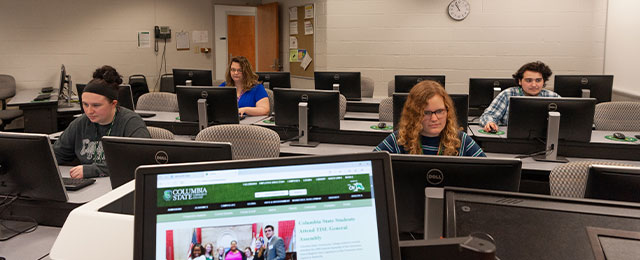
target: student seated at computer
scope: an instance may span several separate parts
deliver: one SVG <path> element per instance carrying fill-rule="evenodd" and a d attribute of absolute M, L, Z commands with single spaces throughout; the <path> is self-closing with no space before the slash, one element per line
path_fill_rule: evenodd
<path fill-rule="evenodd" d="M 141 117 L 131 110 L 118 106 L 117 97 L 118 93 L 117 89 L 122 80 L 115 70 L 110 70 L 102 74 L 102 78 L 95 78 L 86 85 L 82 94 L 82 105 L 85 113 L 71 122 L 67 128 L 53 146 L 56 159 L 59 163 L 71 163 L 77 158 L 82 164 L 71 169 L 69 174 L 74 178 L 84 178 L 108 176 L 108 170 L 105 162 L 101 139 L 104 136 L 139 137 L 150 139 L 150 135 Z"/>
<path fill-rule="evenodd" d="M 391 153 L 461 156 L 486 157 L 484 153 L 474 140 L 461 130 L 458 125 L 453 101 L 442 86 L 435 81 L 425 80 L 415 85 L 410 91 L 404 106 L 399 124 L 398 131 L 393 132 L 373 150 L 378 151 L 387 151 Z"/>
<path fill-rule="evenodd" d="M 557 93 L 549 90 L 543 89 L 552 73 L 551 69 L 541 61 L 537 61 L 524 64 L 513 76 L 518 85 L 504 90 L 495 98 L 480 117 L 480 125 L 483 126 L 485 131 L 489 132 L 498 130 L 498 124 L 503 125 L 508 125 L 508 118 L 509 98 L 512 96 L 527 96 L 550 97 L 560 97 Z"/>
<path fill-rule="evenodd" d="M 251 116 L 269 115 L 270 110 L 270 106 L 267 93 L 263 85 L 257 81 L 258 75 L 253 70 L 249 61 L 244 56 L 237 56 L 232 58 L 226 72 L 225 81 L 219 86 L 232 86 L 236 88 L 238 101 L 238 112 L 241 116 L 245 114 Z"/>

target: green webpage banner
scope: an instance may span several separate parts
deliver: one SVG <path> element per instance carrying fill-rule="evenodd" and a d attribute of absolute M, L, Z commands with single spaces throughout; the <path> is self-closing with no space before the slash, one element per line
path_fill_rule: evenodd
<path fill-rule="evenodd" d="M 347 175 L 306 178 L 297 178 L 277 180 L 231 183 L 181 187 L 159 188 L 157 192 L 157 204 L 158 208 L 228 203 L 247 201 L 255 201 L 285 199 L 293 199 L 299 197 L 305 197 L 340 194 L 367 193 L 371 192 L 370 174 L 353 174 Z"/>

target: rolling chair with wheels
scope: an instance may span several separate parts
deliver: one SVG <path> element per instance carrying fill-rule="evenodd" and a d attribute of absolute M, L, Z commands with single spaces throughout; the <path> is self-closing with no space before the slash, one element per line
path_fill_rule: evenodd
<path fill-rule="evenodd" d="M 7 99 L 15 96 L 16 92 L 16 84 L 14 76 L 0 74 L 0 99 L 2 103 L 2 110 L 0 110 L 0 131 L 5 129 L 6 125 L 10 124 L 13 120 L 22 116 L 24 111 L 16 109 L 7 109 Z"/>

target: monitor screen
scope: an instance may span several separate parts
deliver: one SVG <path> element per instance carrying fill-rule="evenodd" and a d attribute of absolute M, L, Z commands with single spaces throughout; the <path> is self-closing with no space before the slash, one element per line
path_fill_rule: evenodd
<path fill-rule="evenodd" d="M 269 254 L 284 253 L 281 259 L 400 259 L 395 216 L 389 155 L 385 153 L 363 153 L 346 155 L 294 157 L 241 161 L 232 161 L 159 166 L 142 166 L 136 170 L 136 213 L 134 217 L 134 259 L 173 259 L 177 255 L 183 256 L 193 242 L 204 245 L 211 243 L 216 248 L 229 248 L 230 241 L 237 241 L 237 247 L 242 249 L 249 247 L 255 249 L 257 241 L 268 243 L 267 230 L 274 235 L 268 248 L 272 249 Z"/>
<path fill-rule="evenodd" d="M 480 116 L 484 111 L 491 103 L 494 97 L 494 88 L 500 88 L 501 91 L 510 87 L 516 86 L 517 84 L 513 78 L 469 78 L 469 115 L 474 116 Z"/>
<path fill-rule="evenodd" d="M 593 227 L 634 231 L 640 231 L 640 204 L 558 197 L 510 192 L 504 192 L 458 188 L 445 188 L 445 237 L 457 237 L 470 235 L 493 238 L 496 249 L 496 258 L 505 259 L 595 259 L 587 231 L 588 227 Z"/>
<path fill-rule="evenodd" d="M 298 112 L 298 104 L 301 102 L 308 102 L 308 125 L 312 127 L 328 129 L 340 129 L 339 100 L 339 93 L 336 91 L 314 90 L 286 89 L 275 88 L 274 91 L 274 101 L 275 123 L 280 126 L 293 126 L 297 127 L 299 123 Z"/>
<path fill-rule="evenodd" d="M 589 198 L 610 200 L 636 202 L 640 202 L 640 167 L 607 166 L 603 165 L 592 165 L 590 168 L 585 190 L 584 198 Z"/>
<path fill-rule="evenodd" d="M 176 163 L 209 161 L 228 160 L 232 160 L 231 144 L 227 143 L 182 141 L 139 138 L 132 138 L 105 136 L 102 140 L 106 163 L 109 169 L 112 188 L 116 188 L 134 179 L 134 173 L 136 168 L 141 165 L 146 165 Z"/>
<path fill-rule="evenodd" d="M 438 82 L 443 87 L 445 87 L 445 75 L 395 75 L 395 93 L 409 93 L 413 86 L 422 81 L 426 80 L 430 80 Z"/>
<path fill-rule="evenodd" d="M 184 69 L 173 69 L 173 76 L 174 86 L 182 86 L 186 85 L 186 80 L 192 80 L 192 86 L 212 86 L 212 70 Z"/>
<path fill-rule="evenodd" d="M 120 85 L 118 89 L 118 105 L 127 108 L 131 110 L 135 110 L 132 93 L 131 90 L 131 86 L 129 85 Z M 81 111 L 81 113 L 84 113 L 84 109 L 82 105 L 82 94 L 84 91 L 85 86 L 86 88 L 86 84 L 76 84 L 76 88 L 78 95 Z"/>
<path fill-rule="evenodd" d="M 556 75 L 554 81 L 554 92 L 563 97 L 582 97 L 582 90 L 585 89 L 590 90 L 590 97 L 596 99 L 597 103 L 606 102 L 610 102 L 612 97 L 612 90 L 614 75 Z"/>
<path fill-rule="evenodd" d="M 71 86 L 65 85 L 70 82 L 68 82 L 68 78 L 64 64 L 62 64 L 61 67 L 60 77 L 59 86 L 59 91 L 58 96 L 59 94 L 59 99 L 63 99 L 63 97 L 66 97 L 65 88 L 68 87 L 73 87 Z"/>
<path fill-rule="evenodd" d="M 258 81 L 262 82 L 266 87 L 266 83 L 269 83 L 269 89 L 273 90 L 273 88 L 291 88 L 290 73 L 291 72 L 257 72 L 258 76 L 259 76 Z"/>
<path fill-rule="evenodd" d="M 518 192 L 519 188 L 522 162 L 518 159 L 497 159 L 449 156 L 405 155 L 391 154 L 398 225 L 401 240 L 412 238 L 422 239 L 424 235 L 425 205 L 425 187 L 439 187 L 452 186 L 483 189 L 510 191 Z"/>
<path fill-rule="evenodd" d="M 361 72 L 314 72 L 314 81 L 316 90 L 334 90 L 334 84 L 338 84 L 339 88 L 339 92 L 347 98 L 347 100 L 356 100 L 356 101 L 361 99 Z"/>
<path fill-rule="evenodd" d="M 590 142 L 596 101 L 592 98 L 585 99 L 581 98 L 550 98 L 528 97 L 514 96 L 510 97 L 509 112 L 509 121 L 508 125 L 507 138 L 516 139 L 546 139 L 547 135 L 548 116 L 548 112 L 555 111 L 561 113 L 560 120 L 559 140 L 582 142 Z"/>
<path fill-rule="evenodd" d="M 176 91 L 178 102 L 180 121 L 198 122 L 198 99 L 206 99 L 208 120 L 209 125 L 214 124 L 239 124 L 237 100 L 237 95 L 235 87 L 198 87 L 176 86 Z"/>
<path fill-rule="evenodd" d="M 468 125 L 468 94 L 449 94 L 453 102 L 455 107 L 456 115 L 459 126 L 463 128 L 466 133 Z M 409 93 L 393 93 L 393 126 L 396 131 L 399 124 L 403 109 Z"/>

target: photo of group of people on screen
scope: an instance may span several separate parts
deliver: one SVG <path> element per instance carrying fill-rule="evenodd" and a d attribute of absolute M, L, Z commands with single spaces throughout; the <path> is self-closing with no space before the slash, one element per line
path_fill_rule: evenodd
<path fill-rule="evenodd" d="M 166 241 L 166 260 L 293 260 L 297 259 L 295 249 L 295 220 L 278 221 L 275 225 L 260 223 L 228 226 L 206 227 L 201 227 L 186 229 L 167 230 Z"/>

